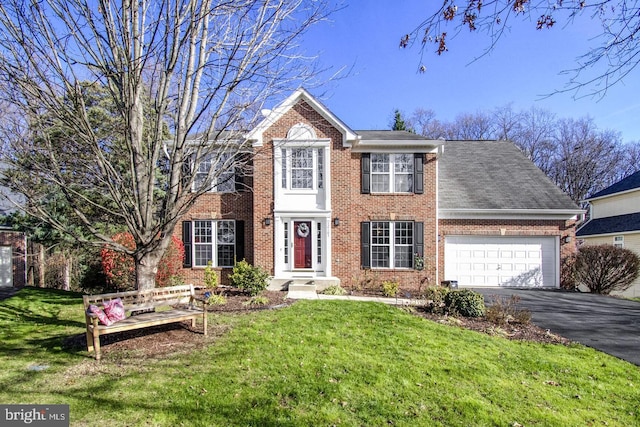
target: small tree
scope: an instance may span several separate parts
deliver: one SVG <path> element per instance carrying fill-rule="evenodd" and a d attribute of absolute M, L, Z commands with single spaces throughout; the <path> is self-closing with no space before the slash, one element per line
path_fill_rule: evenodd
<path fill-rule="evenodd" d="M 596 246 L 584 246 L 579 249 L 574 266 L 574 275 L 576 284 L 583 284 L 589 288 L 592 293 L 607 294 L 613 291 L 623 291 L 629 288 L 640 272 L 640 257 L 630 250 L 609 245 L 598 245 Z"/>

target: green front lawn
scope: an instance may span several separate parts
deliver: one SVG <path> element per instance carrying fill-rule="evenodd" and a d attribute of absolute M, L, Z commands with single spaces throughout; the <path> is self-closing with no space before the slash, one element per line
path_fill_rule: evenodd
<path fill-rule="evenodd" d="M 513 342 L 431 322 L 391 306 L 343 301 L 300 301 L 287 308 L 240 314 L 210 315 L 214 325 L 228 325 L 230 330 L 205 348 L 154 359 L 143 360 L 126 354 L 96 362 L 81 348 L 63 346 L 64 338 L 83 333 L 82 305 L 79 296 L 47 290 L 26 289 L 0 304 L 0 401 L 4 403 L 70 403 L 71 425 L 139 425 L 186 426 L 247 425 L 264 426 L 397 425 L 456 426 L 577 426 L 594 425 L 625 426 L 640 424 L 640 368 L 580 345 L 570 347 Z M 33 370 L 42 365 L 50 366 L 44 370 Z"/>

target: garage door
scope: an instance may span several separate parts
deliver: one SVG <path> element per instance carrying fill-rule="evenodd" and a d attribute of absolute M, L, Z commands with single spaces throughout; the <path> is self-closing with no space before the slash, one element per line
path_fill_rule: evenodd
<path fill-rule="evenodd" d="M 0 287 L 9 287 L 13 286 L 12 257 L 12 248 L 9 246 L 0 246 Z"/>
<path fill-rule="evenodd" d="M 445 280 L 457 280 L 460 286 L 466 286 L 489 287 L 493 286 L 516 287 L 559 287 L 559 282 L 558 272 L 559 264 L 558 238 L 554 237 L 458 236 L 450 236 L 445 238 Z"/>

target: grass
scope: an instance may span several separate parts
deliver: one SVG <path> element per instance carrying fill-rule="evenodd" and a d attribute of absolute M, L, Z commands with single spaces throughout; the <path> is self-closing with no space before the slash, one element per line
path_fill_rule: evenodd
<path fill-rule="evenodd" d="M 64 348 L 64 337 L 83 333 L 82 304 L 77 295 L 28 288 L 0 304 L 1 354 L 0 403 L 70 403 L 71 425 L 241 426 L 393 425 L 400 426 L 572 426 L 595 425 L 624 426 L 640 424 L 640 368 L 583 346 L 565 346 L 514 342 L 432 322 L 383 304 L 342 301 L 302 301 L 283 309 L 252 312 L 244 315 L 211 315 L 212 324 L 228 326 L 228 332 L 204 348 L 157 359 L 142 360 L 134 354 L 112 354 L 97 364 L 80 348 Z M 49 365 L 49 369 L 38 371 L 29 370 L 32 365 Z"/>

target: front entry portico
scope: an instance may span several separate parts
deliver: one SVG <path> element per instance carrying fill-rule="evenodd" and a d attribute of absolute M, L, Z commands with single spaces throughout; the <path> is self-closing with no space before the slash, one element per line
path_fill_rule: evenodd
<path fill-rule="evenodd" d="M 339 284 L 339 280 L 331 276 L 331 224 L 330 213 L 322 216 L 306 217 L 302 214 L 294 216 L 276 216 L 274 221 L 275 227 L 275 271 L 269 289 L 286 289 L 291 283 L 314 283 L 321 289 L 333 284 Z"/>

